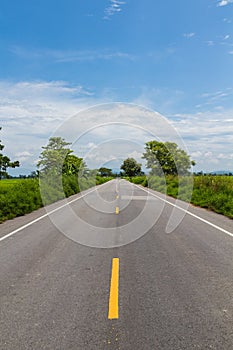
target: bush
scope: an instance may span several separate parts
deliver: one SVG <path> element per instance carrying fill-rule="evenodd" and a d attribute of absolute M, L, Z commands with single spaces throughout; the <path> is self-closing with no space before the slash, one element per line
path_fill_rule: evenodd
<path fill-rule="evenodd" d="M 179 178 L 175 176 L 168 175 L 166 178 L 157 176 L 149 176 L 148 181 L 148 187 L 162 193 L 167 193 L 167 195 L 186 201 L 190 201 L 194 204 L 214 211 L 229 217 L 233 218 L 233 176 L 184 176 Z M 139 180 L 137 178 L 130 180 L 135 183 Z"/>
<path fill-rule="evenodd" d="M 27 179 L 25 180 L 19 180 L 11 186 L 7 186 L 7 180 L 3 180 L 0 184 L 0 200 L 1 204 L 0 213 L 0 223 L 7 219 L 11 219 L 17 216 L 20 216 L 30 212 L 41 207 L 42 206 L 42 202 L 40 194 L 39 184 L 38 179 Z"/>
<path fill-rule="evenodd" d="M 96 185 L 104 183 L 112 179 L 111 177 L 103 178 L 99 176 L 87 178 L 78 179 L 78 177 L 74 175 L 64 175 L 62 178 L 62 183 L 59 177 L 50 176 L 42 177 L 40 179 L 30 179 L 4 180 L 0 181 L 0 201 L 1 205 L 0 212 L 0 223 L 6 220 L 29 213 L 41 207 L 65 198 Z"/>

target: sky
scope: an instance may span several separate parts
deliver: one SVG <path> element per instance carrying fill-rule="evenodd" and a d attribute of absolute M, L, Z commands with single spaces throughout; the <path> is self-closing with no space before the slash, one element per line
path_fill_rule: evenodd
<path fill-rule="evenodd" d="M 153 135 L 159 139 L 161 135 L 156 128 L 157 113 L 151 119 L 156 124 L 152 127 L 148 117 L 144 116 L 145 109 L 159 113 L 178 134 L 188 153 L 197 162 L 194 171 L 233 170 L 233 0 L 99 0 L 0 0 L 0 124 L 2 128 L 0 138 L 5 146 L 4 152 L 14 160 L 19 160 L 22 166 L 13 173 L 29 173 L 35 169 L 41 149 L 52 135 L 65 136 L 67 141 L 73 142 L 76 155 L 86 156 L 90 167 L 107 164 L 112 160 L 120 161 L 132 155 L 140 162 L 144 142 L 150 140 Z M 95 131 L 88 132 L 96 123 L 111 122 L 111 117 L 99 113 L 100 104 L 111 106 L 114 122 L 131 123 L 131 127 L 109 126 L 102 140 L 99 136 L 103 130 L 99 126 Z M 147 129 L 138 134 L 140 125 Z M 103 153 L 98 145 L 105 144 Z M 87 136 L 77 142 L 83 133 Z M 95 154 L 99 148 L 99 159 Z M 75 121 L 72 117 L 77 114 Z"/>

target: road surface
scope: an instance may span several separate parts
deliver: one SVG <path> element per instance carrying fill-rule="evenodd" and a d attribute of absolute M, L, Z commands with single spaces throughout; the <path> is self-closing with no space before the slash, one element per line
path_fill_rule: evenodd
<path fill-rule="evenodd" d="M 135 350 L 228 349 L 233 350 L 233 221 L 217 214 L 192 206 L 174 232 L 166 234 L 166 226 L 176 201 L 169 197 L 164 203 L 164 196 L 156 192 L 135 186 L 123 180 L 114 180 L 105 184 L 69 199 L 73 214 L 98 232 L 100 245 L 113 247 L 98 248 L 82 245 L 68 238 L 54 225 L 54 221 L 59 220 L 66 232 L 77 232 L 75 239 L 83 240 L 88 236 L 88 225 L 83 228 L 84 232 L 71 219 L 63 202 L 56 203 L 48 209 L 55 212 L 50 216 L 42 209 L 20 218 L 8 221 L 1 225 L 0 244 L 0 349 L 15 350 L 63 350 L 108 349 Z M 146 232 L 142 232 L 141 237 L 136 237 L 134 233 L 145 229 L 146 219 L 149 226 L 151 215 L 158 219 Z M 105 243 L 107 229 L 110 229 L 111 240 Z M 146 207 L 140 223 L 136 220 Z M 129 232 L 124 235 L 121 227 L 127 227 Z M 123 241 L 132 239 L 129 245 Z M 95 203 L 99 205 L 100 211 L 96 209 Z M 101 227 L 105 233 L 101 234 Z"/>

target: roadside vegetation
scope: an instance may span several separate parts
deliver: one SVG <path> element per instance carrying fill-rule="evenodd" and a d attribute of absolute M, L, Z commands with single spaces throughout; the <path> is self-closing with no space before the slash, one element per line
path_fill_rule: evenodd
<path fill-rule="evenodd" d="M 43 148 L 38 165 L 39 170 L 36 177 L 32 179 L 8 179 L 8 175 L 5 170 L 1 173 L 5 178 L 0 181 L 0 223 L 6 220 L 29 213 L 41 207 L 52 203 L 78 193 L 96 185 L 102 184 L 112 179 L 112 176 L 101 176 L 101 172 L 97 170 L 92 170 L 88 169 L 82 159 L 74 155 L 72 150 L 66 147 L 70 144 L 58 136 L 50 139 L 48 145 Z"/>
<path fill-rule="evenodd" d="M 209 209 L 229 217 L 233 219 L 233 176 L 224 176 L 202 175 L 202 174 L 191 176 L 191 167 L 195 165 L 195 161 L 191 160 L 189 155 L 183 150 L 179 148 L 177 144 L 170 142 L 159 142 L 154 140 L 146 143 L 144 152 L 142 158 L 146 160 L 146 166 L 150 171 L 148 176 L 138 176 L 128 177 L 129 180 L 136 184 L 141 184 L 159 192 L 164 193 L 175 198 L 190 202 L 195 205 Z"/>
<path fill-rule="evenodd" d="M 32 172 L 31 178 L 23 179 L 10 179 L 6 169 L 20 166 L 18 161 L 13 162 L 6 156 L 0 153 L 0 223 L 8 219 L 23 215 L 39 208 L 78 193 L 96 185 L 102 184 L 118 176 L 122 177 L 136 184 L 144 186 L 168 195 L 220 213 L 233 219 L 233 176 L 217 176 L 200 174 L 192 176 L 190 170 L 195 163 L 185 151 L 179 148 L 177 144 L 170 142 L 159 142 L 155 140 L 146 143 L 142 159 L 146 159 L 146 166 L 150 171 L 147 177 L 143 172 L 140 164 L 133 158 L 128 158 L 123 161 L 120 174 L 113 174 L 112 169 L 104 167 L 92 170 L 88 169 L 82 158 L 77 157 L 69 147 L 70 144 L 60 137 L 51 137 L 46 147 L 42 147 L 37 171 Z M 0 151 L 5 147 L 0 143 Z"/>
<path fill-rule="evenodd" d="M 136 184 L 138 184 L 168 195 L 185 201 L 189 201 L 193 204 L 216 212 L 224 215 L 230 218 L 233 218 L 233 176 L 213 175 L 193 175 L 193 182 L 190 176 L 184 176 L 180 177 L 180 185 L 177 175 L 168 175 L 164 177 L 152 175 L 147 176 L 143 176 L 133 177 L 132 178 L 126 177 L 126 179 Z M 190 191 L 191 191 L 192 195 L 190 199 Z"/>
<path fill-rule="evenodd" d="M 15 217 L 24 215 L 51 203 L 80 192 L 79 184 L 77 180 L 78 179 L 73 176 L 63 178 L 64 184 L 64 192 L 60 191 L 60 187 L 58 189 L 54 183 L 53 186 L 48 186 L 43 189 L 47 191 L 46 198 L 46 202 L 42 201 L 39 182 L 39 178 L 33 179 L 7 179 L 0 181 L 0 223 L 8 219 L 12 219 Z M 81 180 L 82 184 L 82 190 L 104 183 L 112 179 L 112 177 L 107 177 L 103 178 L 97 175 L 96 178 Z"/>

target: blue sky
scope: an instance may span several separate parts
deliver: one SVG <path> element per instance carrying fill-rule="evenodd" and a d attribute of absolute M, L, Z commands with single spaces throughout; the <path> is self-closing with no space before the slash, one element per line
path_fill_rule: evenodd
<path fill-rule="evenodd" d="M 173 0 L 163 1 L 147 0 L 143 1 L 135 0 L 84 0 L 2 0 L 0 6 L 0 115 L 3 128 L 1 137 L 8 153 L 21 161 L 22 169 L 33 169 L 41 149 L 55 129 L 69 117 L 81 110 L 99 103 L 114 102 L 136 103 L 159 112 L 170 121 L 180 134 L 188 148 L 189 152 L 197 162 L 196 170 L 207 171 L 225 169 L 233 169 L 233 0 Z M 95 144 L 94 135 L 89 142 Z"/>

